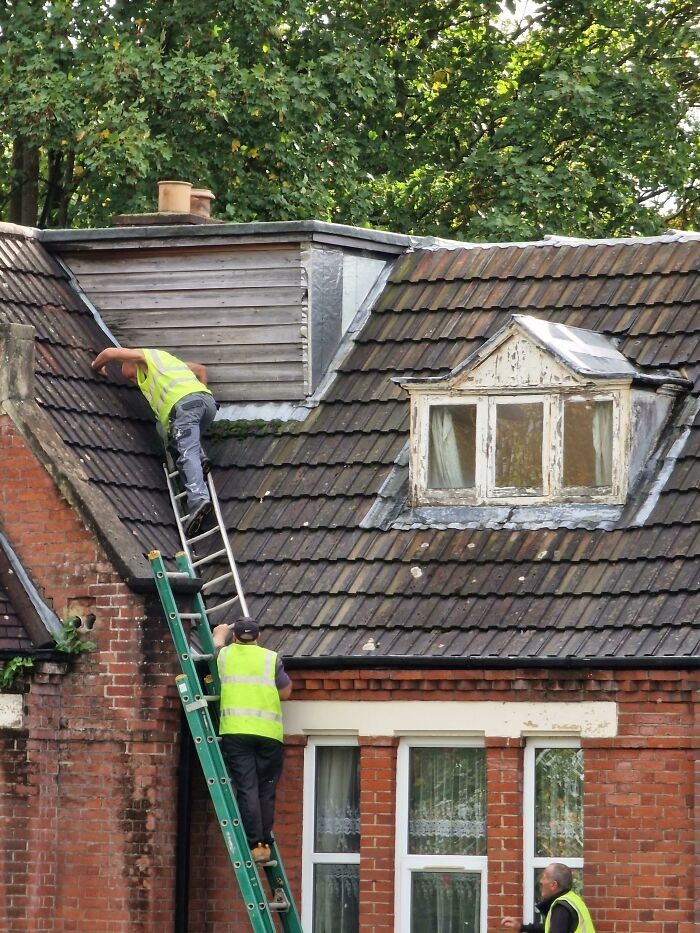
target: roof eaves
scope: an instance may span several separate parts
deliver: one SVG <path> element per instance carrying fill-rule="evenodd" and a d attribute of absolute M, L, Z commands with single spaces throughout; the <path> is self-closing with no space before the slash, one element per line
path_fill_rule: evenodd
<path fill-rule="evenodd" d="M 61 634 L 62 626 L 58 617 L 41 598 L 37 590 L 6 537 L 0 531 L 0 584 L 10 598 L 13 608 L 35 647 L 43 648 L 53 644 L 56 637 Z"/>
<path fill-rule="evenodd" d="M 0 358 L 5 363 L 0 369 L 0 408 L 9 416 L 25 442 L 46 469 L 67 501 L 73 506 L 86 524 L 95 534 L 127 584 L 136 591 L 151 590 L 154 585 L 150 567 L 133 536 L 123 526 L 108 497 L 92 484 L 80 464 L 54 428 L 45 411 L 41 409 L 35 398 L 34 375 L 35 330 L 33 326 L 17 324 L 0 324 Z"/>

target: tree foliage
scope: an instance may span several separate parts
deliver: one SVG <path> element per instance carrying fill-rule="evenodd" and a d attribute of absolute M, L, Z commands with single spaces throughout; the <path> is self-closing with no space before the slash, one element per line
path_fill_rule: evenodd
<path fill-rule="evenodd" d="M 217 216 L 243 221 L 318 218 L 463 239 L 527 239 L 551 232 L 590 236 L 658 233 L 668 225 L 696 227 L 699 209 L 697 8 L 691 0 L 548 0 L 526 4 L 527 17 L 510 2 L 491 0 L 261 0 L 251 4 L 205 0 L 5 0 L 0 7 L 0 110 L 3 114 L 0 207 L 4 219 L 43 225 L 100 225 L 116 213 L 153 209 L 157 179 L 184 178 L 215 191 Z"/>

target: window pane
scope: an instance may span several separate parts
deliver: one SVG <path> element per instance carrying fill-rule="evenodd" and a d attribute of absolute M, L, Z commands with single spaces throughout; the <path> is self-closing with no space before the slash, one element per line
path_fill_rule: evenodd
<path fill-rule="evenodd" d="M 481 880 L 480 873 L 415 871 L 411 877 L 411 933 L 476 933 L 480 930 L 480 892 Z"/>
<path fill-rule="evenodd" d="M 564 861 L 567 857 L 583 857 L 583 819 L 582 796 L 583 774 L 583 751 L 576 748 L 551 748 L 537 750 L 535 760 L 535 855 Z"/>
<path fill-rule="evenodd" d="M 359 748 L 350 746 L 318 746 L 316 750 L 316 795 L 314 847 L 316 852 L 341 853 L 359 852 L 360 834 L 359 793 Z"/>
<path fill-rule="evenodd" d="M 359 926 L 359 865 L 317 864 L 314 869 L 314 902 L 313 933 L 357 933 Z"/>
<path fill-rule="evenodd" d="M 613 404 L 611 400 L 594 401 L 572 400 L 564 403 L 564 486 L 606 487 L 612 485 Z"/>
<path fill-rule="evenodd" d="M 428 487 L 435 489 L 468 488 L 475 486 L 476 405 L 430 406 L 430 429 L 428 471 Z"/>
<path fill-rule="evenodd" d="M 496 475 L 496 486 L 531 490 L 540 494 L 542 486 L 543 403 L 509 404 L 505 403 L 496 405 L 496 449 L 495 453 Z"/>
<path fill-rule="evenodd" d="M 483 748 L 415 748 L 410 749 L 408 852 L 412 854 L 481 855 L 486 853 L 486 822 L 485 757 Z"/>

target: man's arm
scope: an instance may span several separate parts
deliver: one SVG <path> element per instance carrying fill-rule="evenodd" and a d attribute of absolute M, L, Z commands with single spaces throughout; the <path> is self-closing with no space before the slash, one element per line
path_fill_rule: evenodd
<path fill-rule="evenodd" d="M 205 365 L 184 361 L 188 368 L 192 371 L 196 378 L 206 386 L 208 377 L 207 368 Z"/>
<path fill-rule="evenodd" d="M 93 361 L 91 367 L 101 375 L 106 375 L 106 365 L 110 362 L 146 362 L 143 349 L 137 348 L 109 347 L 102 350 Z"/>

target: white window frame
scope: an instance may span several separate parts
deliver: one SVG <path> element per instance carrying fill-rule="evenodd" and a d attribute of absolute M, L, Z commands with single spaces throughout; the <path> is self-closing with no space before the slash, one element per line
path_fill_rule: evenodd
<path fill-rule="evenodd" d="M 528 924 L 532 921 L 536 902 L 538 898 L 534 883 L 534 873 L 537 868 L 544 868 L 554 860 L 550 857 L 538 857 L 534 856 L 535 842 L 535 762 L 537 750 L 552 748 L 581 748 L 580 738 L 574 737 L 545 737 L 527 738 L 524 753 L 523 796 L 523 866 L 524 888 L 523 916 Z M 566 858 L 565 863 L 572 869 L 583 870 L 584 858 Z M 585 768 L 584 770 L 584 795 L 585 793 Z"/>
<path fill-rule="evenodd" d="M 314 867 L 319 864 L 360 864 L 360 853 L 320 853 L 314 851 L 315 827 L 315 804 L 317 749 L 321 747 L 357 747 L 359 743 L 356 737 L 348 736 L 325 736 L 309 738 L 304 753 L 303 812 L 302 847 L 302 925 L 305 930 L 311 931 L 313 927 L 314 905 Z"/>
<path fill-rule="evenodd" d="M 481 876 L 481 895 L 480 928 L 483 933 L 487 932 L 488 894 L 487 856 L 425 855 L 408 855 L 409 763 L 411 747 L 472 747 L 485 748 L 483 739 L 452 737 L 448 738 L 403 738 L 398 746 L 397 765 L 395 887 L 395 931 L 406 931 L 410 929 L 411 889 L 411 875 L 413 871 L 467 872 L 478 872 Z"/>
<path fill-rule="evenodd" d="M 413 396 L 411 459 L 413 498 L 416 505 L 534 505 L 570 502 L 623 503 L 627 492 L 627 471 L 629 452 L 628 428 L 630 396 L 628 390 L 613 388 L 583 390 L 577 389 L 546 390 L 510 392 L 497 391 L 463 392 L 447 395 L 436 393 L 421 393 Z M 613 405 L 612 485 L 597 491 L 595 487 L 563 487 L 564 433 L 564 404 L 569 401 L 611 401 Z M 524 404 L 543 403 L 542 495 L 523 495 L 520 490 L 495 487 L 496 412 L 498 404 Z M 430 410 L 432 406 L 471 405 L 476 405 L 475 486 L 463 489 L 435 489 L 428 487 L 428 466 L 430 446 Z"/>

